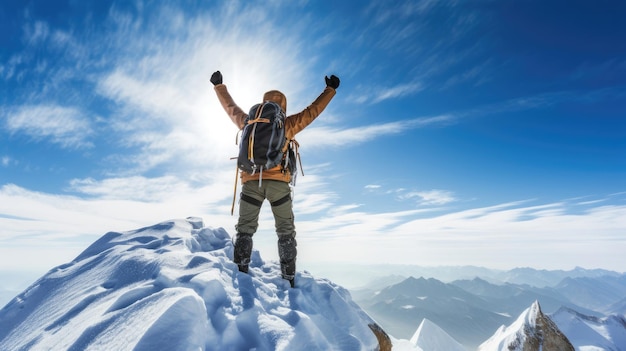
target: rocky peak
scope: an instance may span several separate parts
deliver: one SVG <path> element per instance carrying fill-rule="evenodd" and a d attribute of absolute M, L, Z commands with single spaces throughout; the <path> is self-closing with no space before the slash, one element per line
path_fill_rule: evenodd
<path fill-rule="evenodd" d="M 508 327 L 502 326 L 498 330 L 493 336 L 479 347 L 478 351 L 538 351 L 542 350 L 561 351 L 575 351 L 575 348 L 552 320 L 542 312 L 537 300 L 532 305 L 521 314 L 515 322 Z"/>

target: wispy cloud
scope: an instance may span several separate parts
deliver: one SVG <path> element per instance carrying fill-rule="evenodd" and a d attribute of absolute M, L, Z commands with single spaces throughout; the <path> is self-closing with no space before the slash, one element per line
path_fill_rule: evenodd
<path fill-rule="evenodd" d="M 325 126 L 311 126 L 298 135 L 298 140 L 304 143 L 319 146 L 338 146 L 351 145 L 373 140 L 378 137 L 403 133 L 407 132 L 414 129 L 425 127 L 431 125 L 438 125 L 451 123 L 454 121 L 454 117 L 450 115 L 441 115 L 441 116 L 418 118 L 410 120 L 397 121 L 351 128 L 344 128 Z"/>
<path fill-rule="evenodd" d="M 46 140 L 59 145 L 64 148 L 90 148 L 94 145 L 89 139 L 94 132 L 90 118 L 77 108 L 69 107 L 65 107 L 52 104 L 53 105 L 35 105 L 23 106 L 7 113 L 4 126 L 10 133 L 17 134 L 22 133 L 37 141 Z"/>
<path fill-rule="evenodd" d="M 490 79 L 487 72 L 492 64 L 492 60 L 487 60 L 479 64 L 457 74 L 450 76 L 445 82 L 442 87 L 442 89 L 450 88 L 462 83 L 467 82 L 471 82 L 475 86 L 482 84 Z"/>
<path fill-rule="evenodd" d="M 486 207 L 444 212 L 438 215 L 440 211 L 430 210 L 383 213 L 353 212 L 314 223 L 305 222 L 307 232 L 315 233 L 314 240 L 308 240 L 303 244 L 312 252 L 322 250 L 336 261 L 368 261 L 374 255 L 389 263 L 428 265 L 474 265 L 509 268 L 527 266 L 548 269 L 572 269 L 575 265 L 593 268 L 602 267 L 623 271 L 623 267 L 613 262 L 615 255 L 626 248 L 626 241 L 621 233 L 626 225 L 626 205 L 590 206 L 576 209 L 578 214 L 570 214 L 573 204 L 563 202 L 532 205 L 527 200 Z M 348 250 L 356 240 L 359 244 L 359 250 Z"/>
<path fill-rule="evenodd" d="M 277 4 L 229 3 L 183 8 L 173 3 L 160 7 L 113 6 L 102 24 L 108 30 L 65 31 L 43 21 L 27 21 L 22 30 L 25 44 L 22 52 L 16 52 L 1 69 L 4 79 L 22 80 L 16 76 L 27 76 L 41 85 L 19 84 L 23 91 L 15 100 L 16 105 L 6 109 L 11 112 L 4 127 L 13 134 L 21 133 L 39 141 L 54 143 L 66 148 L 92 147 L 97 138 L 101 149 L 114 149 L 118 153 L 106 156 L 120 165 L 119 169 L 108 169 L 107 173 L 118 177 L 166 168 L 194 172 L 207 172 L 230 165 L 229 157 L 236 154 L 235 138 L 237 131 L 220 106 L 208 80 L 214 70 L 221 70 L 232 95 L 244 110 L 259 101 L 266 90 L 280 89 L 288 95 L 291 106 L 306 105 L 324 88 L 323 73 L 319 73 L 316 92 L 305 91 L 309 86 L 310 65 L 315 59 L 303 54 L 303 48 L 299 39 L 307 33 L 306 19 L 276 21 L 268 18 L 281 7 Z M 63 105 L 42 105 L 40 101 L 61 101 Z M 103 105 L 104 121 L 94 114 Z M 82 88 L 94 93 L 86 99 Z M 215 21 L 216 17 L 232 19 L 228 21 Z M 41 71 L 34 68 L 36 62 L 41 63 Z M 282 25 L 291 28 L 288 32 L 281 30 Z M 250 25 L 250 18 L 256 19 L 255 25 Z"/>
<path fill-rule="evenodd" d="M 379 91 L 374 97 L 373 103 L 378 103 L 388 99 L 397 98 L 409 95 L 419 91 L 423 89 L 422 85 L 418 83 L 409 84 L 401 85 L 391 88 Z"/>
<path fill-rule="evenodd" d="M 192 192 L 188 184 L 173 176 L 165 176 L 154 178 L 148 178 L 140 176 L 132 176 L 124 178 L 109 178 L 99 181 L 91 178 L 83 179 L 75 179 L 70 182 L 70 189 L 75 192 L 105 200 L 117 200 L 132 199 L 149 202 L 165 200 L 179 193 L 187 193 Z"/>
<path fill-rule="evenodd" d="M 436 189 L 424 190 L 416 190 L 404 188 L 386 189 L 381 184 L 371 184 L 365 186 L 364 189 L 370 193 L 385 196 L 392 196 L 395 201 L 411 201 L 422 207 L 439 206 L 459 201 L 454 194 L 454 192 L 447 190 Z"/>
<path fill-rule="evenodd" d="M 378 184 L 370 184 L 363 187 L 367 190 L 373 190 L 380 189 L 382 186 Z"/>
<path fill-rule="evenodd" d="M 109 34 L 105 41 L 117 45 L 135 48 L 132 52 L 121 50 L 121 54 L 112 58 L 113 70 L 106 72 L 98 79 L 97 90 L 99 94 L 115 102 L 116 110 L 110 122 L 111 127 L 118 133 L 122 134 L 128 148 L 134 152 L 129 155 L 119 155 L 135 166 L 134 171 L 143 172 L 165 166 L 177 170 L 182 164 L 187 169 L 206 171 L 231 165 L 229 157 L 237 153 L 235 143 L 237 130 L 222 109 L 208 80 L 214 70 L 222 70 L 224 81 L 236 102 L 245 110 L 261 99 L 264 92 L 271 89 L 279 89 L 286 93 L 292 106 L 300 100 L 301 89 L 294 77 L 304 77 L 308 75 L 306 58 L 302 57 L 300 43 L 294 40 L 301 25 L 291 26 L 289 35 L 273 27 L 281 24 L 270 21 L 260 21 L 258 25 L 250 26 L 246 19 L 252 18 L 261 19 L 270 15 L 266 6 L 246 6 L 229 3 L 209 13 L 205 11 L 195 14 L 168 7 L 147 18 L 137 18 L 124 12 L 113 12 L 113 19 L 118 29 Z M 215 22 L 211 19 L 215 16 L 232 17 L 232 21 Z M 138 25 L 146 20 L 158 22 L 158 26 Z M 324 88 L 323 76 L 319 76 L 319 92 Z M 169 30 L 165 33 L 161 30 L 165 27 Z M 280 69 L 266 69 L 273 66 Z"/>
<path fill-rule="evenodd" d="M 399 195 L 400 199 L 406 200 L 407 199 L 417 199 L 417 202 L 421 205 L 442 205 L 453 202 L 457 200 L 454 195 L 451 191 L 432 189 L 434 190 L 420 191 L 413 191 L 405 193 Z"/>
<path fill-rule="evenodd" d="M 406 198 L 424 201 L 418 209 L 380 213 L 367 204 L 356 204 L 334 192 L 329 185 L 332 181 L 323 167 L 310 169 L 306 176 L 300 179 L 296 189 L 294 210 L 296 214 L 300 246 L 303 257 L 316 257 L 317 261 L 332 261 L 371 262 L 372 258 L 390 263 L 433 265 L 448 265 L 471 264 L 496 267 L 535 266 L 542 268 L 572 268 L 562 266 L 572 261 L 581 266 L 615 269 L 614 257 L 626 249 L 623 231 L 626 226 L 626 208 L 623 204 L 623 194 L 614 194 L 606 198 L 541 203 L 536 200 L 517 201 L 485 207 L 459 208 L 460 204 L 444 209 L 439 206 L 454 202 L 455 196 L 448 191 L 404 191 Z M 74 191 L 81 192 L 82 196 L 61 196 L 35 192 L 13 185 L 0 187 L 0 225 L 4 228 L 0 238 L 5 248 L 0 250 L 0 265 L 13 256 L 9 248 L 33 250 L 51 256 L 37 264 L 63 263 L 57 251 L 56 257 L 49 253 L 62 242 L 73 250 L 62 255 L 62 260 L 69 260 L 94 239 L 108 230 L 126 230 L 156 223 L 168 218 L 182 218 L 192 215 L 204 217 L 206 225 L 223 228 L 232 233 L 233 218 L 229 216 L 231 191 L 224 191 L 225 184 L 232 184 L 232 173 L 224 171 L 214 182 L 194 188 L 179 180 L 168 177 L 153 179 L 111 179 L 100 181 L 85 179 L 72 182 Z M 273 220 L 269 206 L 263 206 L 257 244 L 265 259 L 275 259 L 275 235 L 273 231 Z M 128 199 L 129 194 L 137 199 Z"/>
<path fill-rule="evenodd" d="M 23 27 L 24 39 L 29 45 L 33 45 L 45 41 L 48 36 L 50 31 L 49 27 L 47 23 L 42 21 L 36 21 L 33 23 L 28 23 Z"/>
<path fill-rule="evenodd" d="M 368 88 L 363 89 L 363 91 L 356 93 L 359 95 L 352 95 L 345 98 L 349 101 L 359 104 L 374 104 L 382 102 L 386 100 L 399 98 L 411 95 L 423 90 L 423 85 L 420 83 L 408 83 L 390 87 Z"/>
<path fill-rule="evenodd" d="M 487 72 L 493 63 L 486 54 L 485 43 L 474 35 L 477 29 L 489 25 L 489 20 L 484 9 L 479 6 L 460 6 L 458 1 L 425 0 L 423 1 L 406 1 L 392 4 L 371 2 L 362 14 L 365 24 L 358 29 L 356 44 L 367 48 L 365 58 L 369 56 L 374 58 L 367 67 L 370 75 L 377 78 L 373 82 L 385 86 L 391 71 L 396 79 L 412 77 L 413 83 L 406 84 L 405 91 L 387 87 L 381 89 L 380 94 L 375 91 L 365 92 L 352 98 L 355 102 L 379 102 L 390 98 L 406 96 L 427 89 L 447 88 L 457 84 L 465 83 L 469 86 L 475 86 L 486 79 L 478 71 Z M 389 65 L 387 57 L 404 56 L 403 64 L 380 70 L 379 65 Z M 387 76 L 379 76 L 378 72 L 385 72 Z M 379 55 L 368 55 L 373 50 Z"/>
<path fill-rule="evenodd" d="M 23 269 L 39 269 L 45 271 L 56 265 L 70 261 L 92 242 L 108 231 L 115 231 L 135 229 L 173 218 L 184 218 L 190 216 L 199 216 L 207 218 L 208 226 L 230 228 L 233 222 L 230 213 L 230 204 L 227 200 L 231 193 L 224 191 L 224 182 L 220 176 L 220 181 L 191 189 L 185 189 L 188 185 L 175 180 L 165 186 L 159 179 L 143 182 L 133 179 L 110 180 L 100 183 L 93 181 L 90 185 L 88 180 L 74 182 L 76 189 L 93 195 L 91 197 L 50 194 L 29 190 L 12 184 L 0 186 L 0 225 L 3 229 L 0 235 L 0 267 L 14 267 L 17 261 Z M 24 260 L 24 257 L 34 257 L 32 253 L 37 253 L 37 259 Z M 142 189 L 130 189 L 132 185 L 139 185 Z M 138 195 L 137 199 L 129 198 Z M 112 194 L 105 194 L 110 190 Z M 121 195 L 126 191 L 126 196 Z M 121 184 L 126 182 L 127 186 Z"/>

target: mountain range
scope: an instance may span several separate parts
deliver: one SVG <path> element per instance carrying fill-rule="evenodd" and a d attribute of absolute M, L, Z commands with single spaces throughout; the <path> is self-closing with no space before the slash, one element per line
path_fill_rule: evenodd
<path fill-rule="evenodd" d="M 380 289 L 380 282 L 386 279 L 377 279 L 369 287 L 353 290 L 352 294 L 359 305 L 376 320 L 392 335 L 399 338 L 409 338 L 415 333 L 415 329 L 424 319 L 434 323 L 469 350 L 474 350 L 503 326 L 513 324 L 528 308 L 539 302 L 543 313 L 550 315 L 554 313 L 563 321 L 562 317 L 568 311 L 576 316 L 577 323 L 599 321 L 603 318 L 618 326 L 626 313 L 624 309 L 625 284 L 624 276 L 613 272 L 604 275 L 598 274 L 599 270 L 586 271 L 578 268 L 574 277 L 542 271 L 537 271 L 536 277 L 532 278 L 531 269 L 523 269 L 524 275 L 506 274 L 498 274 L 506 279 L 515 276 L 522 284 L 497 282 L 492 274 L 487 277 L 495 283 L 489 282 L 479 277 L 454 281 L 446 283 L 433 278 L 418 278 L 410 277 Z M 547 276 L 563 278 L 550 286 L 545 286 Z M 542 282 L 540 287 L 529 285 L 528 281 Z M 626 349 L 626 343 L 621 343 L 617 337 L 617 344 Z M 398 276 L 391 276 L 394 280 L 398 280 Z M 626 331 L 626 327 L 622 327 L 622 332 Z"/>

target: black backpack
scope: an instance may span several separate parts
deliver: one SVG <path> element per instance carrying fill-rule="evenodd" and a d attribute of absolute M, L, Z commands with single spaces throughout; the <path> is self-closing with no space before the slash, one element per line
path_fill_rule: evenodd
<path fill-rule="evenodd" d="M 259 188 L 261 187 L 262 175 L 263 170 L 270 169 L 282 163 L 282 172 L 287 171 L 291 173 L 291 184 L 295 186 L 297 164 L 300 160 L 298 149 L 299 145 L 296 140 L 287 140 L 285 134 L 285 114 L 277 103 L 267 101 L 261 104 L 254 105 L 249 112 L 241 135 L 239 154 L 237 158 L 237 175 L 240 170 L 252 174 L 259 170 L 260 176 Z M 234 212 L 237 189 L 237 180 L 235 186 L 231 211 L 231 216 Z"/>
<path fill-rule="evenodd" d="M 287 141 L 285 134 L 285 113 L 277 103 L 270 101 L 254 105 L 250 110 L 243 129 L 242 130 L 238 160 L 238 168 L 242 171 L 252 174 L 273 168 L 281 163 L 285 157 L 285 153 L 290 148 L 286 147 Z"/>

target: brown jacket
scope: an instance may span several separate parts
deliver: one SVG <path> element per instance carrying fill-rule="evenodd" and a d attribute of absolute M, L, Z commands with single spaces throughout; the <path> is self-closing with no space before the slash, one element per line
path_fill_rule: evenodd
<path fill-rule="evenodd" d="M 285 122 L 285 133 L 287 140 L 291 140 L 318 116 L 319 116 L 334 96 L 336 92 L 334 88 L 326 87 L 317 99 L 310 105 L 302 111 L 296 114 L 288 115 Z M 218 98 L 222 106 L 233 122 L 241 129 L 243 129 L 245 120 L 248 116 L 234 101 L 224 84 L 219 84 L 214 87 Z M 283 171 L 279 165 L 262 173 L 263 179 L 277 180 L 287 182 L 291 181 L 291 174 L 287 171 Z M 263 101 L 273 101 L 277 103 L 286 111 L 287 102 L 285 95 L 275 89 L 264 94 Z M 259 180 L 259 173 L 249 174 L 245 172 L 241 172 L 242 183 L 252 180 Z"/>

